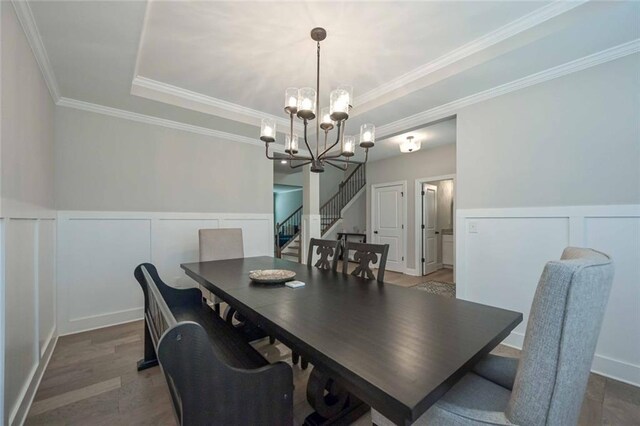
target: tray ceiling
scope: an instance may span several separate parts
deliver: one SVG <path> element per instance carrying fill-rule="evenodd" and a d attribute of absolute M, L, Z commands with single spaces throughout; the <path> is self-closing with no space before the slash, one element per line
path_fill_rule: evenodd
<path fill-rule="evenodd" d="M 257 128 L 260 118 L 268 113 L 287 123 L 281 107 L 285 87 L 314 85 L 315 47 L 308 34 L 313 26 L 325 26 L 329 37 L 322 43 L 321 104 L 327 105 L 329 89 L 345 82 L 354 85 L 355 107 L 346 132 L 354 135 L 362 122 L 374 122 L 379 128 L 380 141 L 453 114 L 457 107 L 640 51 L 640 2 L 463 2 L 294 2 L 74 1 L 18 2 L 17 9 L 59 104 L 94 110 L 116 109 L 120 115 L 144 116 L 143 121 L 184 124 L 187 129 L 209 129 L 236 137 L 232 140 L 257 141 Z"/>

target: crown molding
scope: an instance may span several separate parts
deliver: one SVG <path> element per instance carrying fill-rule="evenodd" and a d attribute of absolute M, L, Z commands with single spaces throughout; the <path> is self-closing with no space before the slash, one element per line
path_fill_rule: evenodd
<path fill-rule="evenodd" d="M 34 18 L 31 8 L 26 0 L 11 0 L 12 4 L 37 62 L 54 103 L 56 103 L 61 99 L 59 87 L 56 79 L 48 56 Z"/>
<path fill-rule="evenodd" d="M 131 94 L 189 109 L 253 125 L 260 126 L 262 118 L 270 118 L 276 121 L 277 125 L 288 130 L 290 124 L 290 120 L 216 98 L 138 75 L 132 80 Z M 302 128 L 299 123 L 294 123 L 294 128 L 301 132 Z"/>
<path fill-rule="evenodd" d="M 490 99 L 541 83 L 611 61 L 618 59 L 622 57 L 640 52 L 640 38 L 548 69 L 513 81 L 439 106 L 387 124 L 377 127 L 376 132 L 381 140 L 425 125 L 432 122 L 456 115 L 460 109 Z"/>
<path fill-rule="evenodd" d="M 446 67 L 482 51 L 492 46 L 571 10 L 583 4 L 589 0 L 578 0 L 574 1 L 555 1 L 515 20 L 468 43 L 445 54 L 434 60 L 420 66 L 399 77 L 393 79 L 355 98 L 354 103 L 355 107 L 374 101 L 397 90 L 405 90 L 408 85 Z"/>
<path fill-rule="evenodd" d="M 222 139 L 237 142 L 264 147 L 264 143 L 252 138 L 199 126 L 184 123 L 162 118 L 147 115 L 110 107 L 69 98 L 62 97 L 56 104 L 58 106 L 76 109 L 110 116 L 142 123 L 155 125 Z M 276 152 L 283 153 L 285 148 L 274 143 L 271 148 Z"/>

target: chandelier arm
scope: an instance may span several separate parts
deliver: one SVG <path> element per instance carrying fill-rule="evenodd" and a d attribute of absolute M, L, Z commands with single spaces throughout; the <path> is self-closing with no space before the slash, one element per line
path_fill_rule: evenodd
<path fill-rule="evenodd" d="M 353 164 L 362 164 L 362 162 L 350 160 L 349 158 L 345 159 L 339 158 L 332 158 L 331 161 L 333 162 L 337 162 Z"/>
<path fill-rule="evenodd" d="M 335 164 L 330 161 L 326 161 L 326 164 L 328 164 L 342 171 L 346 171 L 348 167 L 348 164 L 345 164 L 345 167 L 342 167 Z"/>
<path fill-rule="evenodd" d="M 327 129 L 323 132 L 325 133 L 324 140 L 324 149 L 326 152 L 327 144 L 328 134 L 329 130 Z"/>
<path fill-rule="evenodd" d="M 321 112 L 320 107 L 320 41 L 317 41 L 317 69 L 316 92 L 316 111 L 317 115 L 316 120 L 316 158 L 320 158 L 319 151 L 319 132 L 320 116 L 319 118 Z"/>
<path fill-rule="evenodd" d="M 293 138 L 293 134 L 294 118 L 294 114 L 292 113 L 290 113 L 290 146 L 291 144 L 292 146 Z M 293 154 L 292 149 L 290 149 L 289 155 L 291 159 L 293 156 Z M 286 147 L 286 140 L 285 142 L 285 149 Z M 291 146 L 289 147 L 292 148 Z"/>
<path fill-rule="evenodd" d="M 320 154 L 318 158 L 326 157 L 324 156 L 339 143 L 341 139 L 340 137 L 341 131 L 340 133 L 342 122 L 338 122 L 337 127 L 338 125 L 337 132 L 337 136 L 336 140 L 330 147 L 326 149 Z"/>
<path fill-rule="evenodd" d="M 326 160 L 333 160 L 338 159 L 344 156 L 340 153 L 336 153 L 338 154 L 326 155 L 321 159 Z"/>
<path fill-rule="evenodd" d="M 270 156 L 269 153 L 269 143 L 265 143 L 265 153 L 267 158 L 271 160 L 274 160 L 279 159 L 274 156 Z"/>
<path fill-rule="evenodd" d="M 306 165 L 311 164 L 312 161 L 307 161 L 305 162 L 300 164 L 294 165 L 290 164 L 290 167 L 293 169 L 301 167 Z"/>
<path fill-rule="evenodd" d="M 311 155 L 311 159 L 312 161 L 316 159 L 316 157 L 314 157 L 313 152 L 308 142 L 307 137 L 307 129 L 308 123 L 307 119 L 304 119 L 304 141 L 306 146 L 308 150 Z"/>

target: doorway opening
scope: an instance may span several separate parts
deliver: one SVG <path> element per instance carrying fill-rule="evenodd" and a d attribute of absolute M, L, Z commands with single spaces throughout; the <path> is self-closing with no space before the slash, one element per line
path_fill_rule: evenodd
<path fill-rule="evenodd" d="M 455 174 L 430 178 L 418 179 L 415 186 L 419 191 L 416 203 L 417 212 L 416 217 L 420 222 L 416 228 L 419 234 L 416 239 L 420 246 L 417 252 L 420 258 L 417 264 L 421 266 L 420 274 L 434 281 L 454 283 L 455 255 Z"/>

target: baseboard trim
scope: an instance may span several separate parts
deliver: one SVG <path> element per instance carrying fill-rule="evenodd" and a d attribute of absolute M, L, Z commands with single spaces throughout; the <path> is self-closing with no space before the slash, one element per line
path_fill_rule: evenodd
<path fill-rule="evenodd" d="M 415 268 L 406 268 L 404 272 L 406 275 L 415 276 L 419 276 L 418 270 Z"/>
<path fill-rule="evenodd" d="M 640 365 L 636 365 L 601 355 L 595 354 L 591 371 L 600 375 L 622 382 L 638 387 L 640 387 Z"/>
<path fill-rule="evenodd" d="M 78 333 L 126 323 L 143 319 L 143 306 L 125 310 L 72 319 L 69 320 L 66 324 L 66 328 L 61 331 L 61 335 L 66 335 Z"/>
<path fill-rule="evenodd" d="M 625 383 L 638 387 L 640 387 L 640 366 L 632 364 L 626 362 L 601 355 L 595 354 L 590 372 Z M 522 349 L 524 341 L 524 334 L 517 332 L 511 332 L 509 336 L 502 342 L 503 345 L 520 350 Z"/>
<path fill-rule="evenodd" d="M 25 421 L 45 372 L 51 359 L 53 353 L 57 344 L 58 338 L 55 329 L 51 337 L 47 343 L 46 348 L 37 366 L 34 370 L 29 380 L 29 383 L 20 399 L 20 402 L 14 411 L 10 414 L 8 423 L 11 425 L 23 425 Z"/>

